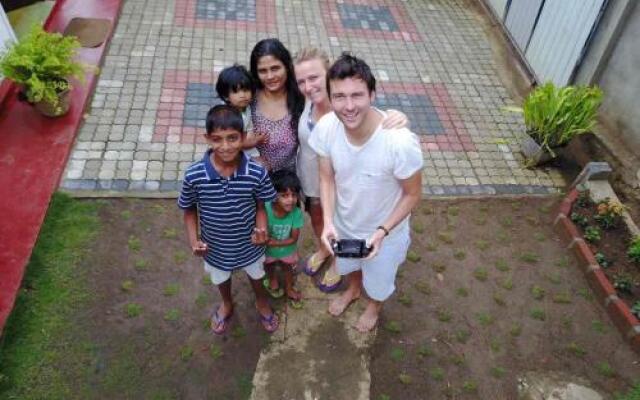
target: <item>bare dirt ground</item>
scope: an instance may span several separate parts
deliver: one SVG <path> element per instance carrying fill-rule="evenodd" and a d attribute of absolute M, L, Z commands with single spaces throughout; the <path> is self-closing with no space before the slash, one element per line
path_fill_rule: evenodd
<path fill-rule="evenodd" d="M 371 355 L 372 399 L 434 399 L 447 398 L 516 399 L 517 378 L 525 371 L 562 371 L 590 380 L 595 388 L 608 393 L 625 390 L 640 373 L 639 357 L 631 352 L 598 304 L 593 301 L 583 276 L 552 233 L 551 217 L 556 198 L 533 198 L 514 200 L 503 199 L 427 201 L 414 213 L 412 250 L 398 280 L 398 291 L 387 303 Z M 252 386 L 251 381 L 260 352 L 269 342 L 257 319 L 246 277 L 234 275 L 235 314 L 227 335 L 219 338 L 208 330 L 208 318 L 218 298 L 217 291 L 204 276 L 200 260 L 191 257 L 184 238 L 181 215 L 173 200 L 105 200 L 99 210 L 102 228 L 82 265 L 89 270 L 89 280 L 93 297 L 90 308 L 78 310 L 76 324 L 83 329 L 81 340 L 90 344 L 93 358 L 87 374 L 94 398 L 248 399 Z M 307 226 L 301 244 L 302 254 L 308 254 L 312 245 Z M 283 312 L 283 301 L 273 303 Z M 291 379 L 295 379 L 297 371 L 291 370 Z"/>

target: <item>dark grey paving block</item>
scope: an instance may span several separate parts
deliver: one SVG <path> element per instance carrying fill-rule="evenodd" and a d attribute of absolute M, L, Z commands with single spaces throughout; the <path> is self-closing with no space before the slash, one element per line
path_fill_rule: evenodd
<path fill-rule="evenodd" d="M 97 181 L 97 189 L 100 190 L 110 190 L 112 186 L 113 182 L 114 181 L 109 179 L 109 180 L 102 179 Z"/>
<path fill-rule="evenodd" d="M 206 115 L 209 109 L 215 105 L 223 103 L 218 97 L 213 84 L 199 83 L 188 83 L 186 88 L 185 105 L 183 112 L 183 126 L 194 127 L 199 127 L 201 128 L 205 126 Z"/>
<path fill-rule="evenodd" d="M 136 190 L 140 191 L 144 191 L 145 189 L 146 181 L 131 181 L 129 185 L 129 190 L 136 191 Z"/>
<path fill-rule="evenodd" d="M 341 3 L 337 3 L 338 11 L 343 27 L 349 29 L 367 29 L 392 32 L 399 31 L 398 25 L 395 20 L 388 7 L 384 6 L 375 6 L 351 4 Z"/>
<path fill-rule="evenodd" d="M 411 95 L 395 93 L 376 94 L 375 106 L 383 110 L 396 109 L 405 113 L 411 123 L 411 130 L 416 133 L 422 135 L 436 135 L 445 134 L 445 131 L 441 123 L 438 115 L 428 95 Z"/>
<path fill-rule="evenodd" d="M 237 0 L 233 1 L 223 0 L 197 0 L 196 5 L 196 18 L 201 19 L 223 20 L 232 21 L 256 21 L 256 0 Z"/>
<path fill-rule="evenodd" d="M 181 185 L 181 181 L 173 180 L 164 180 L 160 182 L 160 186 L 159 190 L 162 191 L 173 191 L 180 190 Z"/>
<path fill-rule="evenodd" d="M 117 179 L 113 180 L 111 189 L 113 190 L 120 191 L 126 191 L 129 187 L 129 182 L 128 180 L 120 179 Z"/>

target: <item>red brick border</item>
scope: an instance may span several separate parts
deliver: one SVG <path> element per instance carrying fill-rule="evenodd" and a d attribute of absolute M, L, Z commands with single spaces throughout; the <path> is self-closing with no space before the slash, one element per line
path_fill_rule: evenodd
<path fill-rule="evenodd" d="M 578 190 L 572 189 L 561 203 L 553 226 L 564 244 L 573 251 L 588 282 L 595 294 L 597 299 L 605 308 L 607 313 L 622 335 L 630 344 L 633 350 L 640 354 L 640 322 L 631 312 L 628 306 L 618 297 L 614 288 L 601 269 L 588 245 L 584 241 L 577 228 L 569 218 L 572 206 L 578 196 Z"/>

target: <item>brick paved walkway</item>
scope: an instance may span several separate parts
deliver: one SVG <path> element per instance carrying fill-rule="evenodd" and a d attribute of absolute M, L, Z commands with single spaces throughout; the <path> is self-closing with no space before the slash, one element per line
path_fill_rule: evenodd
<path fill-rule="evenodd" d="M 426 195 L 448 195 L 514 193 L 550 193 L 565 184 L 557 171 L 528 171 L 521 166 L 516 135 L 523 131 L 521 116 L 504 112 L 500 108 L 513 103 L 506 88 L 500 82 L 490 46 L 469 0 L 293 0 L 127 0 L 125 4 L 93 98 L 93 102 L 68 164 L 62 187 L 69 190 L 161 193 L 175 191 L 187 166 L 201 155 L 205 147 L 200 137 L 206 110 L 217 101 L 213 87 L 216 74 L 225 66 L 238 62 L 247 65 L 252 47 L 261 38 L 278 36 L 293 53 L 308 44 L 320 46 L 336 56 L 346 49 L 363 58 L 372 66 L 379 81 L 378 104 L 384 108 L 399 108 L 409 115 L 413 130 L 420 135 L 425 156 L 424 191 Z"/>

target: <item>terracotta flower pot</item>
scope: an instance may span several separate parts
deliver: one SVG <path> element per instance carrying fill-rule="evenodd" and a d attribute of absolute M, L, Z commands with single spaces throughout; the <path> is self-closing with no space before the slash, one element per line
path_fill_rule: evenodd
<path fill-rule="evenodd" d="M 58 117 L 64 115 L 69 111 L 70 107 L 70 90 L 68 89 L 58 94 L 58 104 L 55 106 L 49 102 L 43 101 L 37 102 L 33 104 L 36 109 L 42 114 L 48 117 Z"/>

